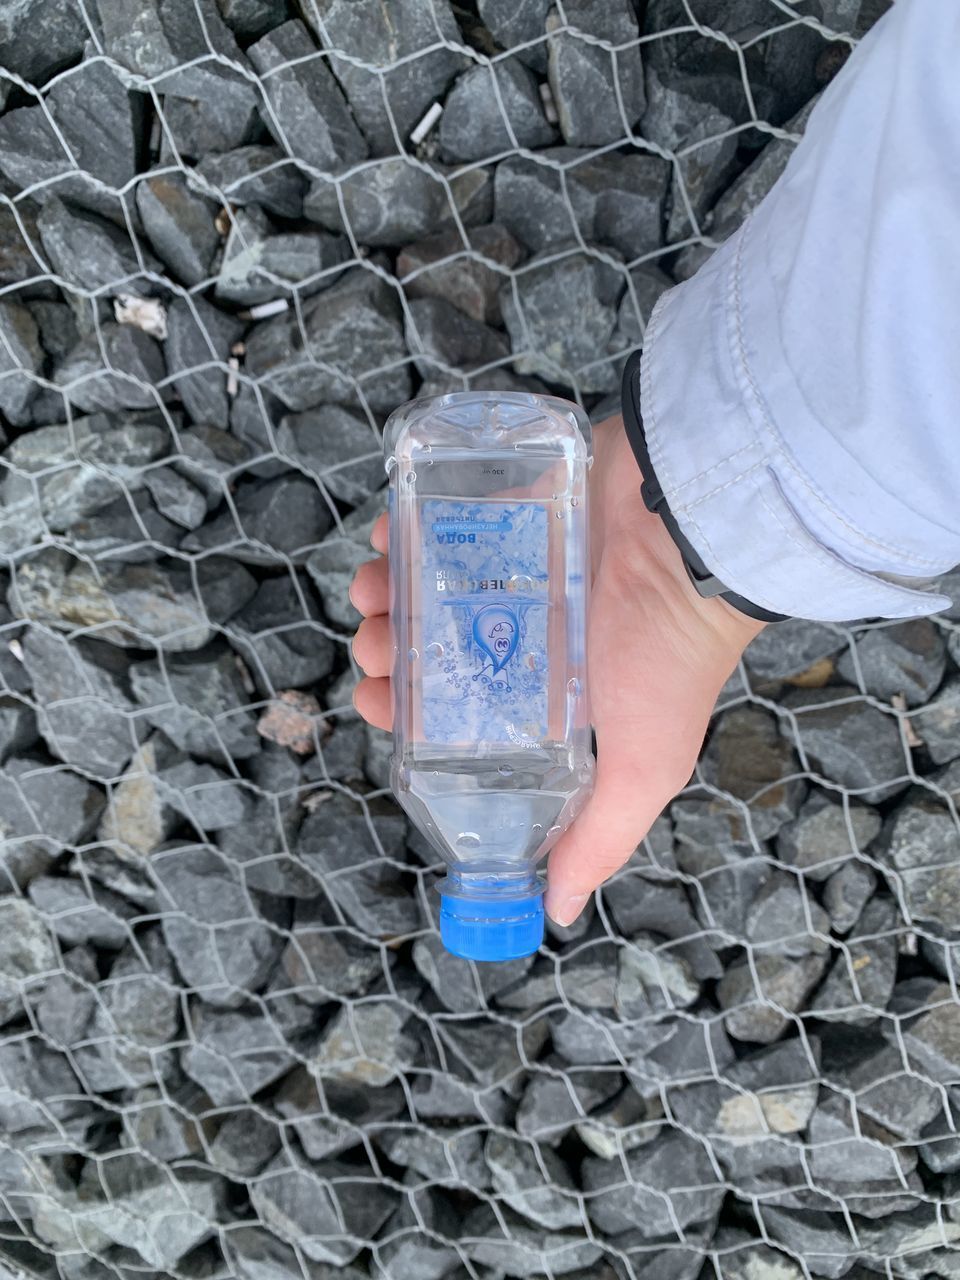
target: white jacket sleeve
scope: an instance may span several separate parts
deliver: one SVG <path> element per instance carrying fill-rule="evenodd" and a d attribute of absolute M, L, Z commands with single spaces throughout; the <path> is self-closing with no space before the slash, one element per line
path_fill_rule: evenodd
<path fill-rule="evenodd" d="M 710 569 L 731 589 L 773 612 L 833 621 L 869 616 L 908 617 L 947 608 L 949 600 L 922 587 L 960 561 L 960 4 L 956 0 L 900 0 L 864 39 L 817 105 L 785 172 L 757 210 L 692 279 L 662 296 L 647 327 L 641 373 L 641 404 L 650 457 L 670 509 Z"/>

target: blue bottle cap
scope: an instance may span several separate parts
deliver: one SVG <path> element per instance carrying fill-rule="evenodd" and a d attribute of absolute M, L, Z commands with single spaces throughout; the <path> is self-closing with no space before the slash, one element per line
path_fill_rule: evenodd
<path fill-rule="evenodd" d="M 449 952 L 460 957 L 477 961 L 500 961 L 520 958 L 534 953 L 543 941 L 544 927 L 542 891 L 519 897 L 496 897 L 482 898 L 441 895 L 440 930 L 442 942 Z"/>

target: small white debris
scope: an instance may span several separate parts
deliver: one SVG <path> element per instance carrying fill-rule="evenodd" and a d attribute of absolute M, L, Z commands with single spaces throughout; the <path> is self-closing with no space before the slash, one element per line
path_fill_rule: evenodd
<path fill-rule="evenodd" d="M 558 114 L 555 101 L 549 83 L 545 81 L 539 85 L 539 90 L 544 113 L 549 124 L 558 124 Z"/>
<path fill-rule="evenodd" d="M 120 294 L 114 300 L 115 317 L 118 323 L 131 325 L 158 339 L 165 339 L 167 335 L 167 323 L 166 312 L 162 302 L 155 298 L 144 298 L 130 294 Z"/>
<path fill-rule="evenodd" d="M 8 643 L 8 649 L 17 660 L 22 663 L 24 659 L 23 649 L 21 643 L 18 638 L 13 638 Z"/>
<path fill-rule="evenodd" d="M 907 714 L 897 716 L 903 726 L 906 744 L 909 748 L 913 749 L 924 746 L 923 740 L 918 734 L 912 720 Z M 906 697 L 902 692 L 891 697 L 891 704 L 897 711 L 906 713 L 907 709 Z"/>
<path fill-rule="evenodd" d="M 289 309 L 289 301 L 283 297 L 275 300 L 257 305 L 239 313 L 240 318 L 246 320 L 258 320 L 282 313 Z"/>
<path fill-rule="evenodd" d="M 410 142 L 415 146 L 419 145 L 433 129 L 442 114 L 443 108 L 439 101 L 435 101 L 430 107 L 410 134 Z"/>
<path fill-rule="evenodd" d="M 237 375 L 239 371 L 239 361 L 236 356 L 231 356 L 227 362 L 229 371 L 227 379 L 227 385 L 226 389 L 229 397 L 233 398 L 237 395 L 239 387 Z"/>

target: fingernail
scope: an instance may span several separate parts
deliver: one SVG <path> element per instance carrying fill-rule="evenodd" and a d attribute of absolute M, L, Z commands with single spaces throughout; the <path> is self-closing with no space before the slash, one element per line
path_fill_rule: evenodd
<path fill-rule="evenodd" d="M 590 892 L 567 897 L 556 910 L 550 908 L 549 913 L 556 924 L 562 927 L 568 927 L 577 919 L 590 897 Z"/>

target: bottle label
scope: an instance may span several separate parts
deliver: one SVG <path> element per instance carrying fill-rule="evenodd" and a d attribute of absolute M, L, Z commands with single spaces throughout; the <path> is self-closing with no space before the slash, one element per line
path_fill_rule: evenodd
<path fill-rule="evenodd" d="M 547 733 L 548 655 L 548 510 L 539 502 L 426 499 L 421 506 L 424 543 L 422 591 L 422 711 L 424 740 L 444 744 L 497 743 L 523 748 L 539 747 Z"/>

